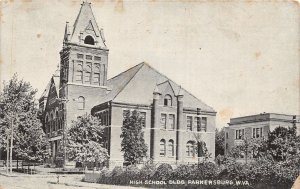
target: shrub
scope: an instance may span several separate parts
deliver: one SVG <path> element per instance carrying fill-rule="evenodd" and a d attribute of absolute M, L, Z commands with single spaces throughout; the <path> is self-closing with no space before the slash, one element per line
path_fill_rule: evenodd
<path fill-rule="evenodd" d="M 172 180 L 187 179 L 189 179 L 190 178 L 192 173 L 194 170 L 192 166 L 188 165 L 179 165 L 173 172 L 171 178 L 172 176 Z"/>
<path fill-rule="evenodd" d="M 197 165 L 193 165 L 194 169 L 193 168 L 194 172 L 191 173 L 193 179 L 215 179 L 218 175 L 220 171 L 216 165 L 214 163 L 210 162 L 204 162 Z"/>
<path fill-rule="evenodd" d="M 171 166 L 171 165 L 164 163 L 160 165 L 155 172 L 153 176 L 153 179 L 160 180 L 167 180 L 169 179 L 171 175 L 173 170 Z"/>
<path fill-rule="evenodd" d="M 141 169 L 139 173 L 139 178 L 143 180 L 146 180 L 152 178 L 156 171 L 156 168 L 154 164 L 145 164 Z"/>

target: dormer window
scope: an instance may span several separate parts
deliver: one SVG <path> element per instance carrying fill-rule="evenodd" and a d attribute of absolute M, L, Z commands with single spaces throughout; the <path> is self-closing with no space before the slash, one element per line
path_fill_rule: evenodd
<path fill-rule="evenodd" d="M 94 45 L 95 44 L 94 39 L 92 36 L 89 35 L 85 37 L 84 44 Z"/>
<path fill-rule="evenodd" d="M 172 97 L 170 95 L 166 95 L 164 99 L 164 106 L 172 106 Z"/>

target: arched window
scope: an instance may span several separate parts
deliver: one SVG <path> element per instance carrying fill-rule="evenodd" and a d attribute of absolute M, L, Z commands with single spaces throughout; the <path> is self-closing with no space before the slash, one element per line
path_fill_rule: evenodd
<path fill-rule="evenodd" d="M 54 118 L 53 113 L 51 113 L 50 116 L 50 132 L 54 131 L 53 130 L 53 116 Z"/>
<path fill-rule="evenodd" d="M 91 81 L 91 65 L 90 64 L 86 65 L 86 66 L 84 74 L 84 82 L 86 83 L 90 83 Z"/>
<path fill-rule="evenodd" d="M 56 114 L 55 119 L 55 130 L 58 130 L 59 128 L 59 122 L 58 111 L 56 111 L 55 116 Z"/>
<path fill-rule="evenodd" d="M 78 63 L 77 66 L 75 74 L 75 81 L 81 81 L 82 83 L 83 74 L 83 70 L 82 63 Z"/>
<path fill-rule="evenodd" d="M 186 145 L 186 156 L 189 157 L 194 157 L 196 153 L 196 146 L 195 148 L 196 143 L 193 141 L 188 141 Z"/>
<path fill-rule="evenodd" d="M 47 114 L 45 120 L 45 126 L 46 132 L 47 134 L 50 130 L 49 128 L 49 124 L 48 121 L 49 123 L 49 118 Z"/>
<path fill-rule="evenodd" d="M 100 78 L 100 65 L 99 64 L 95 64 L 95 67 L 93 77 L 93 83 L 98 84 L 99 84 Z"/>
<path fill-rule="evenodd" d="M 168 147 L 169 156 L 173 157 L 174 155 L 174 142 L 171 138 L 171 140 L 169 140 Z"/>
<path fill-rule="evenodd" d="M 166 154 L 166 143 L 164 139 L 161 139 L 160 142 L 160 156 L 165 156 Z"/>
<path fill-rule="evenodd" d="M 93 37 L 89 35 L 87 37 L 86 35 L 84 42 L 85 44 L 94 45 L 95 42 L 94 41 Z"/>
<path fill-rule="evenodd" d="M 83 110 L 85 107 L 85 98 L 81 96 L 79 97 L 78 98 L 78 102 L 77 100 L 78 108 L 79 110 Z"/>
<path fill-rule="evenodd" d="M 166 96 L 165 94 L 164 101 L 164 106 L 172 106 L 172 97 L 171 96 L 167 94 Z"/>

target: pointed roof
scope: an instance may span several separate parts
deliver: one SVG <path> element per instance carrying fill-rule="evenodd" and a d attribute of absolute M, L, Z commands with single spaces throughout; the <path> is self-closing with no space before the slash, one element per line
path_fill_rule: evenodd
<path fill-rule="evenodd" d="M 73 26 L 73 30 L 70 33 L 71 36 L 69 40 L 74 43 L 78 43 L 78 41 L 80 34 L 86 32 L 86 34 L 92 34 L 96 39 L 98 43 L 97 46 L 106 47 L 103 39 L 103 35 L 100 30 L 98 26 L 91 7 L 91 3 L 87 2 L 84 1 L 81 5 L 81 7 Z M 69 32 L 68 25 L 67 23 L 66 28 L 65 35 Z"/>
<path fill-rule="evenodd" d="M 109 79 L 107 83 L 107 86 L 112 89 L 105 98 L 101 99 L 101 103 L 109 101 L 124 103 L 141 104 L 151 104 L 153 101 L 153 92 L 159 83 L 169 82 L 172 87 L 174 91 L 174 94 L 183 95 L 184 107 L 191 108 L 199 108 L 203 111 L 216 112 L 213 108 L 207 105 L 171 80 L 147 64 L 143 62 L 131 68 L 126 71 L 121 73 L 113 78 Z"/>

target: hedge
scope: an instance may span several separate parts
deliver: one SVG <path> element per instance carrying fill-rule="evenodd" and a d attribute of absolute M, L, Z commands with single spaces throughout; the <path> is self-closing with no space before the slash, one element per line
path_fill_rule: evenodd
<path fill-rule="evenodd" d="M 144 183 L 134 184 L 134 186 L 140 186 L 156 188 L 170 188 L 174 189 L 179 188 L 204 188 L 202 189 L 211 188 L 234 188 L 236 186 L 228 185 L 206 185 L 168 184 L 168 181 L 174 181 L 201 180 L 205 180 L 224 181 L 229 180 L 234 182 L 237 181 L 248 181 L 251 186 L 236 187 L 237 188 L 242 188 L 281 189 L 290 188 L 299 174 L 300 166 L 300 158 L 295 156 L 290 158 L 286 161 L 282 162 L 277 162 L 267 159 L 263 159 L 246 164 L 242 164 L 237 162 L 232 159 L 227 159 L 220 165 L 210 162 L 205 162 L 193 165 L 180 165 L 173 170 L 171 165 L 167 164 L 162 164 L 157 167 L 151 164 L 146 165 L 140 169 L 134 166 L 129 166 L 124 169 L 120 167 L 115 167 L 112 171 L 102 170 L 100 178 L 98 182 L 103 184 L 126 185 L 130 185 L 129 180 L 133 181 L 140 180 L 144 181 L 148 180 L 161 181 L 166 181 L 167 184 L 163 185 L 147 184 Z"/>

